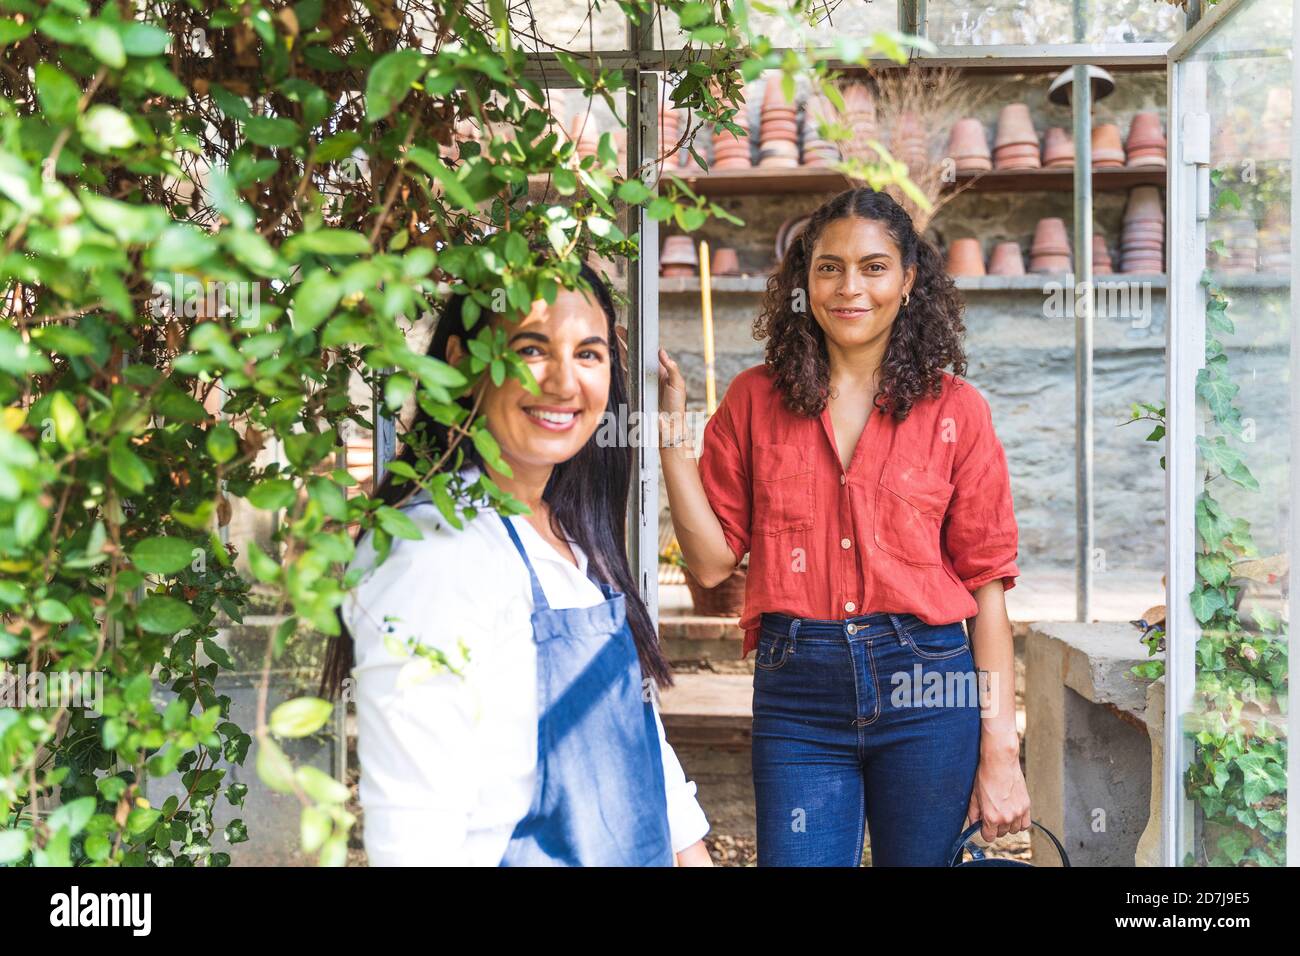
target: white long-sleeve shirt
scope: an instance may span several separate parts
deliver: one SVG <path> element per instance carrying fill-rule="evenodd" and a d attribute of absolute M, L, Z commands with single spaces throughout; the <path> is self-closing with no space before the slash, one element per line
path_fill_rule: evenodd
<path fill-rule="evenodd" d="M 538 710 L 535 648 L 530 617 L 533 607 L 529 574 L 495 511 L 483 510 L 460 531 L 448 526 L 426 495 L 404 511 L 422 531 L 422 541 L 396 539 L 388 559 L 376 569 L 370 534 L 360 540 L 352 567 L 371 568 L 343 603 L 343 617 L 354 640 L 360 801 L 364 810 L 364 842 L 371 865 L 499 865 L 515 826 L 529 810 L 536 780 Z M 586 574 L 587 556 L 571 542 L 579 567 L 569 562 L 520 515 L 511 519 L 552 608 L 589 607 L 605 599 Z M 677 853 L 701 839 L 710 827 L 664 731 L 656 709 L 672 847 Z M 464 675 L 431 672 L 406 652 L 395 654 L 394 639 L 403 646 L 409 637 L 442 650 Z M 468 663 L 460 654 L 458 639 L 468 648 Z"/>

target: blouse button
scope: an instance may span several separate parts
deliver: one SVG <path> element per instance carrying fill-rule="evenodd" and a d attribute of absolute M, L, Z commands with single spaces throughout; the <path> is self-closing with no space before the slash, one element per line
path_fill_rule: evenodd
<path fill-rule="evenodd" d="M 846 476 L 842 473 L 839 477 L 839 481 L 841 485 L 845 485 L 847 480 Z"/>
<path fill-rule="evenodd" d="M 842 538 L 840 543 L 842 548 L 848 550 L 851 546 L 851 542 L 850 538 L 846 537 Z"/>
<path fill-rule="evenodd" d="M 856 604 L 851 601 L 845 603 L 844 608 L 845 612 L 853 612 L 856 608 Z"/>

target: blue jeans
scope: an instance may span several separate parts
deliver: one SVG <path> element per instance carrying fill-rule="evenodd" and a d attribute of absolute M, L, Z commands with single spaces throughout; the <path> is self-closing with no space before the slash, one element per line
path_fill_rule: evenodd
<path fill-rule="evenodd" d="M 859 866 L 868 826 L 874 866 L 945 866 L 945 855 L 961 832 L 975 779 L 981 730 L 978 680 L 963 623 L 931 626 L 910 614 L 875 613 L 836 621 L 763 614 L 754 675 L 752 765 L 756 801 L 758 865 L 763 866 Z"/>

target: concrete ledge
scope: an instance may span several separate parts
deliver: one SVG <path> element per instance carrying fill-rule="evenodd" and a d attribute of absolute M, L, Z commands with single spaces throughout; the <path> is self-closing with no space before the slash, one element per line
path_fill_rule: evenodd
<path fill-rule="evenodd" d="M 1150 691 L 1150 683 L 1129 675 L 1130 668 L 1149 659 L 1134 627 L 1126 622 L 1043 622 L 1031 627 L 1025 637 L 1026 773 L 1035 818 L 1059 835 L 1074 865 L 1129 866 L 1160 858 L 1158 845 L 1164 696 Z M 1056 865 L 1056 853 L 1041 832 L 1032 835 L 1034 859 L 1042 865 Z"/>

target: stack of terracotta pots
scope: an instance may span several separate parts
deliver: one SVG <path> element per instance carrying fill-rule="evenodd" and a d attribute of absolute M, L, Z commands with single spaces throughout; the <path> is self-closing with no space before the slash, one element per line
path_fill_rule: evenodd
<path fill-rule="evenodd" d="M 1236 165 L 1245 157 L 1242 143 L 1245 138 L 1243 124 L 1238 117 L 1230 114 L 1213 124 L 1213 130 L 1210 147 L 1210 162 L 1212 166 Z"/>
<path fill-rule="evenodd" d="M 1127 166 L 1156 166 L 1163 167 L 1167 165 L 1166 155 L 1167 141 L 1157 112 L 1138 112 L 1133 117 L 1126 146 L 1127 158 Z"/>
<path fill-rule="evenodd" d="M 710 266 L 710 276 L 729 276 L 741 274 L 736 248 L 728 247 L 720 247 L 714 250 Z"/>
<path fill-rule="evenodd" d="M 748 111 L 742 94 L 733 122 L 744 131 L 738 135 L 726 130 L 716 131 L 713 135 L 713 162 L 712 169 L 719 171 L 752 168 Z"/>
<path fill-rule="evenodd" d="M 769 73 L 760 114 L 760 167 L 775 168 L 797 167 L 799 163 L 797 104 L 786 99 L 782 86 L 781 74 Z"/>
<path fill-rule="evenodd" d="M 1285 272 L 1290 270 L 1290 239 L 1291 235 L 1290 212 L 1287 204 L 1278 202 L 1268 206 L 1258 229 L 1259 270 L 1263 272 Z"/>
<path fill-rule="evenodd" d="M 835 143 L 824 140 L 819 135 L 818 128 L 821 123 L 835 124 L 837 120 L 832 107 L 824 94 L 817 92 L 810 96 L 806 103 L 804 121 L 804 134 L 802 146 L 801 161 L 802 166 L 824 167 L 841 159 L 839 149 Z"/>
<path fill-rule="evenodd" d="M 568 131 L 569 137 L 576 145 L 576 155 L 579 160 L 592 156 L 596 156 L 599 144 L 599 133 L 595 116 L 584 111 L 573 114 L 571 118 Z"/>
<path fill-rule="evenodd" d="M 947 156 L 953 159 L 957 172 L 973 172 L 988 171 L 992 169 L 992 158 L 984 126 L 978 118 L 966 117 L 957 121 L 951 129 L 947 151 Z"/>
<path fill-rule="evenodd" d="M 988 266 L 988 275 L 1011 276 L 1025 275 L 1025 268 L 1021 249 L 1018 243 L 1014 241 L 1005 241 L 997 244 L 990 256 Z"/>
<path fill-rule="evenodd" d="M 690 277 L 697 275 L 698 263 L 698 256 L 693 239 L 689 236 L 673 235 L 665 239 L 660 259 L 661 277 Z"/>
<path fill-rule="evenodd" d="M 953 276 L 982 276 L 986 274 L 981 244 L 979 238 L 967 237 L 953 240 L 949 248 L 947 262 L 947 272 Z"/>
<path fill-rule="evenodd" d="M 861 83 L 852 83 L 843 88 L 841 92 L 845 107 L 842 122 L 850 128 L 855 139 L 861 143 L 877 137 L 877 112 L 874 97 L 870 89 Z"/>
<path fill-rule="evenodd" d="M 1158 188 L 1154 186 L 1140 186 L 1131 189 L 1123 218 L 1120 257 L 1120 271 L 1126 273 L 1148 272 L 1159 273 L 1164 271 L 1165 215 Z"/>
<path fill-rule="evenodd" d="M 993 153 L 994 167 L 1000 170 L 1041 168 L 1039 142 L 1027 104 L 1013 103 L 1003 107 L 999 117 Z"/>
<path fill-rule="evenodd" d="M 661 152 L 675 145 L 681 133 L 679 112 L 675 109 L 668 108 L 661 104 L 659 115 L 659 143 Z"/>
<path fill-rule="evenodd" d="M 1120 168 L 1124 166 L 1126 158 L 1119 127 L 1115 124 L 1098 124 L 1093 127 L 1091 140 L 1093 168 Z"/>
<path fill-rule="evenodd" d="M 1256 142 L 1255 154 L 1263 161 L 1281 161 L 1289 158 L 1291 149 L 1292 105 L 1292 94 L 1289 86 L 1275 86 L 1268 89 L 1264 111 L 1260 115 L 1259 125 L 1254 129 Z"/>
<path fill-rule="evenodd" d="M 1064 220 L 1058 217 L 1041 218 L 1036 227 L 1030 254 L 1029 271 L 1036 273 L 1060 273 L 1069 272 L 1071 268 L 1071 252 L 1069 239 Z"/>
<path fill-rule="evenodd" d="M 1211 221 L 1207 234 L 1211 249 L 1208 258 L 1208 265 L 1216 271 L 1228 273 L 1252 273 L 1258 270 L 1260 245 L 1258 227 L 1245 210 L 1234 210 L 1234 218 L 1218 218 Z"/>
<path fill-rule="evenodd" d="M 1098 233 L 1094 233 L 1092 255 L 1092 270 L 1094 275 L 1107 275 L 1113 273 L 1113 265 L 1105 237 Z"/>
<path fill-rule="evenodd" d="M 927 151 L 926 134 L 922 120 L 915 112 L 905 111 L 896 116 L 891 132 L 889 148 L 894 158 L 914 169 L 924 165 L 927 160 Z"/>
<path fill-rule="evenodd" d="M 1041 159 L 1043 168 L 1072 168 L 1074 164 L 1074 147 L 1073 140 L 1062 127 L 1052 127 L 1047 130 L 1044 138 Z"/>
<path fill-rule="evenodd" d="M 810 215 L 805 214 L 792 217 L 784 221 L 778 229 L 775 240 L 775 261 L 778 263 L 782 262 L 789 247 L 806 227 L 810 219 Z"/>
<path fill-rule="evenodd" d="M 619 127 L 612 131 L 612 136 L 617 155 L 617 166 L 620 171 L 626 170 L 627 166 L 627 131 L 625 127 Z"/>

